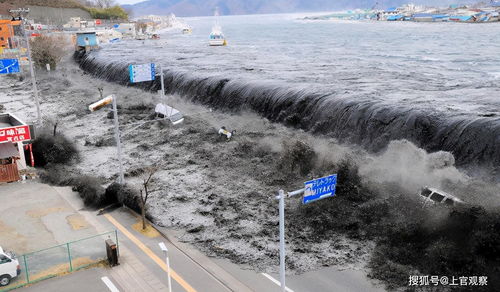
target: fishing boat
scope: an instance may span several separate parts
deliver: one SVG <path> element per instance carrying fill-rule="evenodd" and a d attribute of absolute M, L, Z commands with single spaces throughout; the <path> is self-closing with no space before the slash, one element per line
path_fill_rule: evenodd
<path fill-rule="evenodd" d="M 227 45 L 227 42 L 220 28 L 221 27 L 216 27 L 214 26 L 210 35 L 209 41 L 209 45 L 212 46 L 223 46 Z"/>
<path fill-rule="evenodd" d="M 227 45 L 227 42 L 225 38 L 220 25 L 219 25 L 217 17 L 218 17 L 218 12 L 216 8 L 215 15 L 215 22 L 212 28 L 211 35 L 210 33 L 209 40 L 209 45 L 212 46 L 223 46 Z"/>
<path fill-rule="evenodd" d="M 185 34 L 191 34 L 192 32 L 192 28 L 190 27 L 185 27 L 182 29 L 182 33 Z"/>

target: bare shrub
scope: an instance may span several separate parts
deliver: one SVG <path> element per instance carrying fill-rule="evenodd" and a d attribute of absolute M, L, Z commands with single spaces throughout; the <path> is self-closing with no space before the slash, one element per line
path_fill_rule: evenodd
<path fill-rule="evenodd" d="M 111 201 L 115 201 L 122 204 L 139 213 L 141 212 L 139 198 L 137 190 L 130 186 L 126 184 L 113 183 L 108 186 L 105 192 L 105 197 Z"/>
<path fill-rule="evenodd" d="M 70 184 L 73 185 L 73 191 L 77 191 L 82 199 L 83 199 L 85 206 L 96 207 L 96 208 L 104 206 L 111 202 L 107 202 L 105 195 L 105 189 L 102 187 L 101 182 L 98 178 L 90 176 L 78 176 L 80 177 L 72 178 Z"/>
<path fill-rule="evenodd" d="M 65 38 L 58 36 L 59 37 L 51 36 L 40 36 L 30 40 L 32 56 L 35 65 L 39 68 L 45 68 L 48 63 L 52 69 L 56 69 L 57 65 L 65 54 L 64 48 L 67 43 Z"/>
<path fill-rule="evenodd" d="M 33 143 L 33 153 L 35 157 L 35 162 L 37 166 L 43 167 L 50 163 L 59 164 L 68 164 L 74 159 L 78 158 L 78 151 L 76 147 L 72 141 L 67 138 L 62 134 L 58 134 L 55 136 L 47 130 L 42 130 L 37 137 Z"/>
<path fill-rule="evenodd" d="M 283 141 L 283 149 L 278 162 L 278 168 L 284 173 L 288 175 L 292 175 L 298 172 L 300 175 L 305 176 L 313 170 L 317 157 L 317 155 L 314 150 L 310 145 L 305 142 L 298 140 L 293 141 Z"/>
<path fill-rule="evenodd" d="M 50 166 L 46 168 L 38 171 L 39 179 L 40 177 L 41 182 L 52 185 L 61 186 L 67 186 L 70 184 L 71 180 L 68 176 L 66 171 L 57 167 L 51 166 Z"/>

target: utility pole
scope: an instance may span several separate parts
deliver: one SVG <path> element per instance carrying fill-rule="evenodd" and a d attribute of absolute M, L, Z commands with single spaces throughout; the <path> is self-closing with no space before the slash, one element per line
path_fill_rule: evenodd
<path fill-rule="evenodd" d="M 28 34 L 26 32 L 26 27 L 24 27 L 28 24 L 25 17 L 29 14 L 29 9 L 22 8 L 14 10 L 10 10 L 10 14 L 17 14 L 21 18 L 21 22 L 23 34 L 26 42 L 30 71 L 32 82 L 33 91 L 35 102 L 37 113 L 37 124 L 41 124 L 41 113 L 39 99 L 38 90 L 36 80 L 35 72 L 31 55 L 31 50 L 29 38 Z"/>
<path fill-rule="evenodd" d="M 123 168 L 122 153 L 121 140 L 119 127 L 118 114 L 117 106 L 116 97 L 114 94 L 112 97 L 112 103 L 114 120 L 115 132 L 115 137 L 117 145 L 117 152 L 119 163 L 119 177 L 118 181 L 120 185 L 124 183 L 124 173 Z"/>

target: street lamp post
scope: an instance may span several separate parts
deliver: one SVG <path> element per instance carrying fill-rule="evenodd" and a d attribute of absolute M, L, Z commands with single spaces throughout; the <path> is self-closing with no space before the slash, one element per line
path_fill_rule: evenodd
<path fill-rule="evenodd" d="M 22 18 L 21 27 L 22 25 L 22 30 L 26 43 L 28 62 L 29 60 L 30 72 L 32 81 L 32 85 L 34 97 L 37 113 L 37 124 L 41 124 L 41 111 L 40 107 L 38 90 L 36 82 L 36 77 L 32 58 L 31 53 L 31 48 L 30 43 L 29 36 L 26 32 L 26 28 L 25 28 L 28 23 L 26 20 L 26 16 L 22 16 L 22 14 L 28 15 L 30 9 L 19 8 L 21 9 L 11 10 L 9 12 L 13 14 L 16 13 Z"/>
<path fill-rule="evenodd" d="M 124 175 L 122 155 L 121 136 L 119 127 L 118 114 L 116 96 L 113 94 L 109 96 L 94 103 L 89 106 L 89 110 L 92 112 L 97 110 L 111 103 L 112 103 L 112 108 L 114 120 L 115 136 L 116 143 L 117 147 L 117 156 L 119 164 L 119 175 L 118 180 L 119 184 L 124 184 Z"/>
<path fill-rule="evenodd" d="M 123 166 L 122 153 L 121 140 L 119 127 L 118 114 L 116 98 L 117 97 L 113 95 L 112 97 L 113 101 L 112 103 L 114 120 L 115 134 L 115 138 L 117 145 L 117 153 L 119 164 L 119 183 L 122 184 L 124 183 L 124 175 Z"/>
<path fill-rule="evenodd" d="M 159 245 L 165 256 L 166 260 L 167 271 L 168 279 L 168 284 L 169 292 L 172 292 L 171 278 L 170 273 L 170 267 L 169 263 L 168 250 L 164 242 L 160 242 Z"/>

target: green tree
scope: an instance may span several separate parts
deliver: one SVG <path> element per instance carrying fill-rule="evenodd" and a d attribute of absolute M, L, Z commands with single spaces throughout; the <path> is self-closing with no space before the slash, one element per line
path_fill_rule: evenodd
<path fill-rule="evenodd" d="M 128 13 L 121 7 L 117 5 L 107 8 L 88 8 L 87 10 L 91 15 L 93 18 L 98 19 L 122 19 L 127 20 L 128 18 Z"/>

